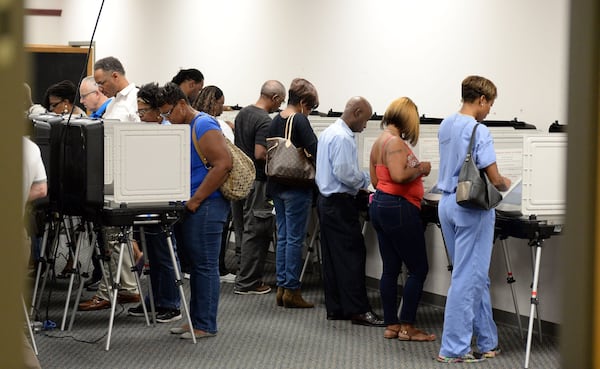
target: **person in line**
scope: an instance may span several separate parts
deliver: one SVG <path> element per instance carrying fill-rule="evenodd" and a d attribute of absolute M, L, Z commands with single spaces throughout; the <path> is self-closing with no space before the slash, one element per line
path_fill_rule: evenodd
<path fill-rule="evenodd" d="M 63 80 L 48 87 L 43 98 L 42 106 L 50 112 L 63 115 L 68 115 L 72 113 L 73 116 L 85 116 L 85 113 L 79 106 L 75 105 L 75 101 L 77 90 L 77 88 L 74 83 L 69 80 Z"/>
<path fill-rule="evenodd" d="M 80 103 L 89 111 L 91 111 L 90 118 L 99 119 L 103 116 L 107 106 L 113 100 L 102 93 L 97 86 L 93 76 L 88 76 L 83 79 L 80 85 Z M 102 277 L 102 272 L 99 260 L 95 254 L 92 258 L 93 267 L 92 276 L 83 284 L 87 291 L 97 291 Z M 102 232 L 98 232 L 99 242 L 103 242 L 102 236 Z"/>
<path fill-rule="evenodd" d="M 259 98 L 255 104 L 247 106 L 240 110 L 235 119 L 235 144 L 254 161 L 256 176 L 251 191 L 246 199 L 232 202 L 232 213 L 235 232 L 236 252 L 239 248 L 239 269 L 237 274 L 233 293 L 242 295 L 257 294 L 265 294 L 271 292 L 271 287 L 263 282 L 263 278 L 266 255 L 272 238 L 273 230 L 273 206 L 267 197 L 267 179 L 265 171 L 265 165 L 267 146 L 266 138 L 268 134 L 271 121 L 269 114 L 275 112 L 285 99 L 285 88 L 281 82 L 274 80 L 268 80 L 262 84 Z"/>
<path fill-rule="evenodd" d="M 176 75 L 172 78 L 171 82 L 177 84 L 181 89 L 190 103 L 193 104 L 204 85 L 204 75 L 197 69 L 192 68 L 188 69 L 180 69 Z M 189 279 L 191 267 L 187 255 L 187 247 L 183 241 L 182 228 L 180 223 L 176 223 L 174 226 L 175 237 L 178 241 L 178 254 L 184 278 Z M 164 118 L 163 122 L 168 122 L 168 120 Z"/>
<path fill-rule="evenodd" d="M 276 276 L 277 284 L 276 305 L 288 308 L 313 308 L 314 304 L 304 300 L 301 294 L 301 284 L 300 277 L 302 266 L 302 253 L 314 191 L 314 186 L 301 186 L 277 182 L 269 177 L 267 193 L 273 198 L 277 228 L 276 259 Z M 274 118 L 269 128 L 268 137 L 285 137 L 286 121 L 291 115 L 293 120 L 291 136 L 291 140 L 295 147 L 305 149 L 314 159 L 317 154 L 317 138 L 307 117 L 319 104 L 318 94 L 314 84 L 302 78 L 296 78 L 291 82 L 288 92 L 288 106 Z"/>
<path fill-rule="evenodd" d="M 102 119 L 115 120 L 125 122 L 139 122 L 140 118 L 137 113 L 137 96 L 138 88 L 127 80 L 123 64 L 116 58 L 111 56 L 96 60 L 94 67 L 94 79 L 101 93 L 113 99 L 108 105 Z M 141 301 L 135 277 L 132 272 L 134 264 L 126 252 L 123 258 L 120 280 L 121 285 L 118 295 L 117 302 L 121 304 L 128 303 L 135 303 Z M 102 279 L 95 294 L 90 300 L 79 303 L 78 310 L 83 311 L 91 311 L 111 308 L 108 296 L 108 288 Z M 111 265 L 110 270 L 116 272 L 120 251 L 119 243 L 111 242 L 114 246 L 108 261 Z M 111 239 L 115 239 L 119 231 L 117 227 L 107 227 L 102 239 L 107 242 Z M 142 255 L 137 243 L 133 241 L 134 257 L 138 261 Z"/>
<path fill-rule="evenodd" d="M 102 118 L 105 112 L 107 107 L 112 100 L 102 93 L 97 86 L 93 76 L 88 76 L 83 79 L 80 85 L 80 103 L 89 111 L 91 111 L 90 118 Z"/>
<path fill-rule="evenodd" d="M 139 122 L 140 119 L 137 113 L 137 93 L 138 89 L 134 83 L 130 83 L 127 78 L 122 63 L 116 58 L 111 56 L 97 60 L 94 65 L 94 78 L 101 93 L 112 99 L 107 107 L 103 117 L 105 119 L 116 120 L 124 122 Z"/>
<path fill-rule="evenodd" d="M 149 264 L 149 272 L 152 289 L 153 302 L 156 309 L 156 322 L 165 323 L 180 320 L 182 316 L 180 309 L 181 297 L 177 286 L 174 268 L 169 249 L 169 245 L 161 225 L 145 225 L 144 231 Z M 157 83 L 147 83 L 140 87 L 137 94 L 138 114 L 143 122 L 160 124 L 162 119 L 158 105 L 157 98 L 159 87 Z M 139 317 L 144 317 L 143 305 L 139 305 L 128 309 L 128 315 Z M 171 237 L 176 259 L 177 259 L 175 238 Z M 149 293 L 145 297 L 146 307 L 150 306 Z"/>
<path fill-rule="evenodd" d="M 494 233 L 495 209 L 481 210 L 462 207 L 456 203 L 456 191 L 459 172 L 466 156 L 474 125 L 483 120 L 488 114 L 497 96 L 496 86 L 489 79 L 479 76 L 468 76 L 462 82 L 462 106 L 460 110 L 443 120 L 438 131 L 440 159 L 439 176 L 437 186 L 443 193 L 438 207 L 438 213 L 447 250 L 453 269 L 445 307 L 444 322 L 441 346 L 437 360 L 444 363 L 475 362 L 499 355 L 497 328 L 492 315 L 489 272 Z M 477 167 L 484 170 L 492 184 L 500 191 L 508 190 L 511 181 L 499 173 L 496 161 L 493 139 L 488 128 L 481 124 L 476 131 L 472 156 Z M 471 342 L 474 334 L 478 351 L 471 351 Z"/>
<path fill-rule="evenodd" d="M 372 108 L 369 102 L 363 97 L 356 96 L 349 99 L 340 118 L 321 133 L 318 146 L 316 166 L 316 181 L 320 193 L 317 202 L 320 225 L 325 301 L 328 320 L 351 320 L 353 324 L 372 326 L 383 326 L 385 322 L 372 311 L 367 295 L 365 279 L 366 251 L 356 200 L 359 190 L 368 188 L 370 177 L 368 173 L 360 170 L 354 132 L 362 132 L 372 114 Z"/>
<path fill-rule="evenodd" d="M 24 104 L 25 116 L 26 118 L 32 115 L 42 114 L 46 113 L 46 109 L 40 104 L 34 103 L 32 97 L 32 93 L 30 85 L 27 83 L 23 83 L 24 87 L 25 95 Z"/>
<path fill-rule="evenodd" d="M 221 119 L 218 118 L 223 112 L 225 98 L 222 90 L 216 86 L 207 86 L 202 89 L 191 106 L 198 111 L 207 113 L 217 120 L 226 138 L 232 143 L 234 143 L 234 134 L 230 125 Z M 227 220 L 224 227 L 221 240 L 221 247 L 219 257 L 219 267 L 220 281 L 226 283 L 235 283 L 235 274 L 231 273 L 226 266 L 225 259 L 227 248 L 228 231 L 231 220 L 231 206 L 228 211 Z"/>
<path fill-rule="evenodd" d="M 186 245 L 191 265 L 190 282 L 191 299 L 190 304 L 190 312 L 195 338 L 214 337 L 217 332 L 217 313 L 220 290 L 218 263 L 221 236 L 226 219 L 229 202 L 224 198 L 219 189 L 226 179 L 233 165 L 231 156 L 218 122 L 208 114 L 199 112 L 192 108 L 182 90 L 175 83 L 167 83 L 158 93 L 158 104 L 162 117 L 169 120 L 172 124 L 188 124 L 191 128 L 191 191 L 190 198 L 186 203 L 186 218 L 183 222 L 183 238 Z M 182 339 L 191 339 L 192 335 L 186 325 L 169 330 L 174 334 L 179 334 Z M 197 152 L 200 151 L 210 165 L 210 171 Z"/>
<path fill-rule="evenodd" d="M 414 327 L 417 311 L 428 269 L 424 230 L 420 214 L 421 203 L 424 193 L 422 178 L 430 173 L 431 167 L 430 162 L 420 162 L 406 141 L 414 146 L 418 143 L 420 121 L 417 107 L 409 97 L 401 97 L 391 103 L 384 114 L 381 125 L 384 130 L 373 145 L 370 154 L 370 171 L 371 183 L 376 190 L 369 208 L 371 222 L 377 233 L 383 268 L 380 284 L 380 291 L 386 327 L 384 338 L 406 341 L 433 341 L 436 337 Z M 408 276 L 403 291 L 401 312 L 398 317 L 398 278 L 402 270 L 403 263 L 407 266 Z"/>
<path fill-rule="evenodd" d="M 182 69 L 172 78 L 171 82 L 177 84 L 181 89 L 189 100 L 190 104 L 195 101 L 199 93 L 202 89 L 204 85 L 204 76 L 199 70 L 194 68 L 188 69 Z"/>

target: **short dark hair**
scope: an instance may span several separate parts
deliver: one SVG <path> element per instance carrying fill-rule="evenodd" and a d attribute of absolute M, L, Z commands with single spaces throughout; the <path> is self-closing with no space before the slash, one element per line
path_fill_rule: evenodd
<path fill-rule="evenodd" d="M 121 73 L 119 74 L 125 75 L 125 71 L 120 61 L 114 57 L 110 56 L 98 60 L 95 62 L 94 69 L 95 70 L 101 69 L 105 71 L 116 72 Z"/>
<path fill-rule="evenodd" d="M 303 102 L 310 107 L 315 108 L 319 105 L 318 95 L 317 91 L 315 87 L 312 83 L 305 79 L 301 78 L 296 78 L 291 82 L 288 94 L 288 104 L 293 105 L 297 105 Z"/>
<path fill-rule="evenodd" d="M 487 78 L 475 75 L 467 76 L 462 82 L 461 87 L 461 96 L 463 101 L 468 103 L 473 102 L 483 96 L 489 101 L 495 100 L 497 96 L 497 89 L 493 82 L 488 79 Z"/>
<path fill-rule="evenodd" d="M 75 99 L 77 91 L 77 88 L 73 82 L 69 80 L 64 80 L 50 86 L 46 91 L 43 99 L 42 106 L 48 110 L 50 106 L 49 97 L 54 96 L 67 100 L 72 104 L 75 104 Z"/>
<path fill-rule="evenodd" d="M 176 84 L 179 85 L 185 81 L 188 80 L 192 80 L 196 82 L 200 82 L 204 81 L 204 76 L 199 70 L 192 68 L 188 69 L 182 69 L 173 77 L 171 82 Z"/>
<path fill-rule="evenodd" d="M 149 105 L 153 109 L 157 109 L 159 106 L 157 102 L 158 93 L 160 89 L 158 83 L 153 82 L 142 85 L 137 92 L 137 99 Z"/>
<path fill-rule="evenodd" d="M 157 99 L 156 103 L 158 107 L 162 106 L 166 104 L 173 105 L 177 104 L 178 101 L 183 99 L 187 103 L 189 103 L 186 96 L 178 85 L 171 82 L 167 82 L 164 86 L 160 88 L 157 94 Z"/>

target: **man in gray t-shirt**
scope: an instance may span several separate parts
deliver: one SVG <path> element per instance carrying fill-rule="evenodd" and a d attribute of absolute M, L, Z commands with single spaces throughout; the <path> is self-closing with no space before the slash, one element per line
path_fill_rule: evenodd
<path fill-rule="evenodd" d="M 254 162 L 256 170 L 256 176 L 252 191 L 246 199 L 232 202 L 233 221 L 235 230 L 236 252 L 239 256 L 239 269 L 237 273 L 234 289 L 235 294 L 265 294 L 270 292 L 271 288 L 262 281 L 265 259 L 272 236 L 273 230 L 273 206 L 268 201 L 266 195 L 266 183 L 265 164 L 267 148 L 266 138 L 271 120 L 269 114 L 277 110 L 285 99 L 285 87 L 279 81 L 269 80 L 263 84 L 259 98 L 257 102 L 242 109 L 235 118 L 235 144 L 247 154 Z"/>

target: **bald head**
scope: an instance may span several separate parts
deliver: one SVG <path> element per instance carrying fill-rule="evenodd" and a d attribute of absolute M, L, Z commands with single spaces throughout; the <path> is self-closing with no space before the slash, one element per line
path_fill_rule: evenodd
<path fill-rule="evenodd" d="M 256 105 L 266 110 L 270 113 L 276 111 L 281 105 L 285 99 L 286 91 L 284 85 L 280 82 L 276 80 L 268 80 L 261 86 L 260 96 L 259 100 Z"/>
<path fill-rule="evenodd" d="M 372 108 L 370 103 L 363 97 L 359 96 L 351 97 L 346 104 L 344 111 L 341 117 L 344 121 L 353 132 L 362 132 L 366 128 L 366 124 L 369 119 L 372 115 Z"/>

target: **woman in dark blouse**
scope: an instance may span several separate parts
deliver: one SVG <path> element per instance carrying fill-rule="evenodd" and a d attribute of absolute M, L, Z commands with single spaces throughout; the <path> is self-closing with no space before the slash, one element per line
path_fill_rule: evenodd
<path fill-rule="evenodd" d="M 277 292 L 276 301 L 278 306 L 284 306 L 288 308 L 313 308 L 313 304 L 306 301 L 302 298 L 300 290 L 301 285 L 300 276 L 302 265 L 302 247 L 306 232 L 308 216 L 311 208 L 313 196 L 313 187 L 300 186 L 278 183 L 268 178 L 267 192 L 273 200 L 276 214 L 277 232 L 276 260 Z M 292 81 L 289 90 L 287 108 L 274 117 L 269 129 L 268 137 L 284 137 L 287 118 L 293 115 L 291 142 L 298 148 L 303 148 L 315 158 L 317 150 L 317 138 L 307 117 L 318 105 L 318 94 L 313 84 L 303 78 L 297 78 Z"/>

